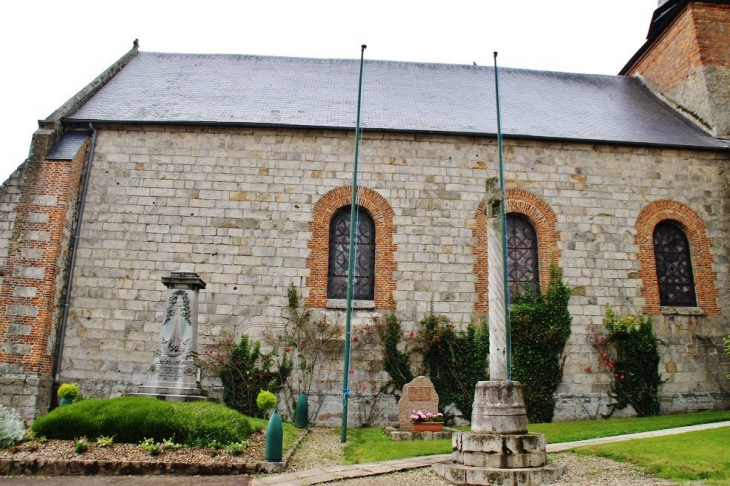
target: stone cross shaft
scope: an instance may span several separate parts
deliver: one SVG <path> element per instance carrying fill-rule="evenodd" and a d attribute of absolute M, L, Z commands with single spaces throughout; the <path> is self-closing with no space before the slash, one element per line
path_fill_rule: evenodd
<path fill-rule="evenodd" d="M 506 327 L 504 265 L 502 222 L 500 207 L 504 202 L 504 193 L 499 187 L 497 178 L 489 178 L 486 183 L 487 203 L 486 210 L 487 214 L 488 262 L 488 282 L 490 354 L 489 367 L 491 381 L 506 381 L 508 377 L 507 342 Z"/>

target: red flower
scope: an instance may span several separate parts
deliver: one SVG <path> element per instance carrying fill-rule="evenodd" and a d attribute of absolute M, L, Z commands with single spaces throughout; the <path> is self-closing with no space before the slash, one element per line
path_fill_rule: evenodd
<path fill-rule="evenodd" d="M 590 372 L 592 371 L 592 367 L 591 366 L 587 366 L 585 369 L 586 372 Z"/>
<path fill-rule="evenodd" d="M 351 375 L 355 373 L 355 371 L 353 370 L 349 370 L 349 374 Z"/>
<path fill-rule="evenodd" d="M 363 386 L 362 389 L 364 391 L 368 390 L 367 389 L 367 386 Z"/>
<path fill-rule="evenodd" d="M 259 379 L 263 379 L 264 377 L 264 375 L 263 374 L 259 374 Z"/>
<path fill-rule="evenodd" d="M 353 340 L 354 342 L 358 342 L 359 340 L 359 338 L 358 337 L 354 337 Z"/>
<path fill-rule="evenodd" d="M 622 374 L 620 377 L 620 380 L 624 380 L 625 378 L 624 374 L 623 376 Z"/>
<path fill-rule="evenodd" d="M 412 330 L 409 334 L 409 337 L 413 337 L 414 336 L 414 332 Z"/>
<path fill-rule="evenodd" d="M 285 351 L 287 353 L 289 353 L 291 350 L 291 348 L 286 348 Z"/>

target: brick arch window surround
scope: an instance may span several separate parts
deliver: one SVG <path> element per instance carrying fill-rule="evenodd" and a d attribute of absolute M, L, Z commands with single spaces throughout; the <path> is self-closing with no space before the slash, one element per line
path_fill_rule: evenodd
<path fill-rule="evenodd" d="M 554 212 L 542 198 L 526 190 L 517 188 L 509 188 L 507 192 L 506 212 L 522 216 L 531 224 L 537 234 L 537 250 L 539 275 L 544 276 L 549 275 L 549 267 L 552 261 L 557 261 L 561 255 L 557 245 L 559 235 L 557 231 L 557 218 Z M 475 313 L 488 313 L 488 289 L 487 222 L 485 211 L 486 201 L 481 201 L 477 208 L 475 229 L 476 243 L 473 250 L 475 257 L 475 265 L 474 272 L 477 277 L 475 288 L 477 295 L 477 301 L 475 305 Z M 547 289 L 548 279 L 543 277 L 540 282 L 540 286 L 543 292 Z"/>
<path fill-rule="evenodd" d="M 689 242 L 689 250 L 694 278 L 697 306 L 707 315 L 720 315 L 720 310 L 717 304 L 718 294 L 716 287 L 716 274 L 712 270 L 712 258 L 710 252 L 710 241 L 707 235 L 707 226 L 697 213 L 689 207 L 676 201 L 660 200 L 651 203 L 641 210 L 637 218 L 636 225 L 637 230 L 635 242 L 639 250 L 639 276 L 642 282 L 642 296 L 645 301 L 643 312 L 650 315 L 661 315 L 661 306 L 654 240 L 655 229 L 661 223 L 669 222 L 679 227 L 685 234 Z"/>
<path fill-rule="evenodd" d="M 310 223 L 311 239 L 309 243 L 310 255 L 306 262 L 310 273 L 306 280 L 306 285 L 309 290 L 306 306 L 310 308 L 325 308 L 327 300 L 328 266 L 330 231 L 330 223 L 333 217 L 343 207 L 350 206 L 352 202 L 351 187 L 343 185 L 328 192 L 315 203 L 313 219 Z M 375 228 L 375 273 L 374 296 L 375 308 L 379 310 L 390 310 L 392 294 L 395 289 L 395 281 L 393 276 L 395 269 L 394 256 L 398 246 L 392 241 L 396 230 L 393 222 L 394 212 L 384 197 L 370 188 L 358 187 L 358 204 L 371 215 Z"/>

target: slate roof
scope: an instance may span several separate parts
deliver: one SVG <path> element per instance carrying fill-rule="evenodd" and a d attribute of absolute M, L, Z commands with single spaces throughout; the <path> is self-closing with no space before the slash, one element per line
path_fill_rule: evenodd
<path fill-rule="evenodd" d="M 236 55 L 174 54 L 141 52 L 84 105 L 66 120 L 152 123 L 227 124 L 347 129 L 355 127 L 359 60 L 315 59 Z M 503 132 L 504 136 L 704 148 L 728 148 L 728 144 L 704 133 L 664 104 L 636 79 L 619 76 L 576 74 L 500 68 L 500 86 Z M 362 118 L 364 130 L 378 130 L 483 135 L 497 134 L 493 67 L 381 61 L 365 61 Z"/>

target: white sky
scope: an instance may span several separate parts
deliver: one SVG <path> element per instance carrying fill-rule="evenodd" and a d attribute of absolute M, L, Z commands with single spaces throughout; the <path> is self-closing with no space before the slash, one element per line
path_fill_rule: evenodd
<path fill-rule="evenodd" d="M 615 75 L 644 42 L 656 0 L 441 0 L 255 0 L 172 0 L 1 0 L 0 17 L 0 183 L 26 158 L 37 120 L 45 118 L 131 48 L 133 39 L 139 38 L 141 51 L 196 53 L 233 53 L 325 58 L 359 58 L 361 44 L 367 44 L 366 59 L 492 65 L 492 51 L 499 51 L 499 66 Z"/>

